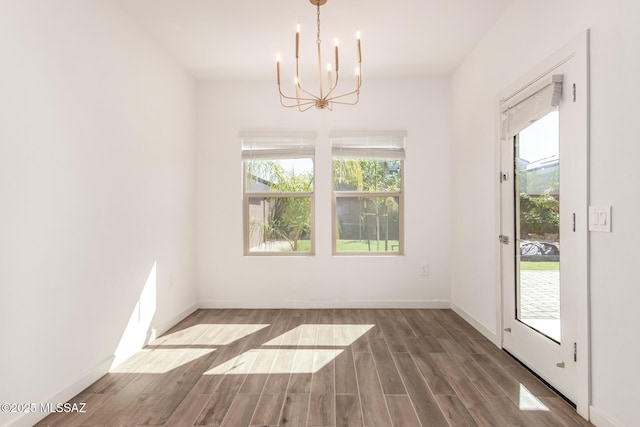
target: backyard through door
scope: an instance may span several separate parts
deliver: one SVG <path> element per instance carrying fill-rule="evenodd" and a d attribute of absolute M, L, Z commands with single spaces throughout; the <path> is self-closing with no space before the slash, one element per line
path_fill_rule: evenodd
<path fill-rule="evenodd" d="M 534 78 L 525 81 L 519 88 L 501 100 L 501 237 L 503 347 L 573 402 L 581 401 L 577 360 L 579 343 L 583 343 L 579 321 L 582 311 L 582 292 L 586 289 L 587 251 L 586 215 L 587 209 L 587 123 L 586 68 L 584 58 L 572 49 L 565 56 L 558 58 Z"/>

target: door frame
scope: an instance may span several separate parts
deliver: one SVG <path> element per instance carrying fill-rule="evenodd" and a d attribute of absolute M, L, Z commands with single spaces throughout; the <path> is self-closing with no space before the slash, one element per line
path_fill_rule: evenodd
<path fill-rule="evenodd" d="M 502 215 L 502 201 L 501 184 L 498 178 L 502 172 L 501 121 L 500 102 L 521 92 L 533 85 L 542 77 L 561 64 L 574 57 L 584 71 L 584 88 L 577 88 L 577 95 L 586 97 L 584 114 L 586 118 L 584 127 L 577 136 L 586 142 L 576 156 L 581 158 L 579 173 L 586 184 L 580 190 L 584 205 L 581 212 L 576 212 L 576 237 L 580 243 L 580 249 L 576 255 L 582 267 L 576 273 L 577 281 L 575 290 L 576 306 L 576 333 L 575 340 L 577 344 L 576 376 L 575 395 L 577 413 L 589 421 L 589 411 L 591 398 L 590 353 L 589 237 L 588 225 L 589 185 L 589 140 L 590 136 L 589 91 L 589 30 L 586 30 L 563 47 L 522 76 L 515 82 L 499 93 L 496 102 L 496 146 L 496 163 L 499 169 L 496 174 L 496 229 L 501 233 Z M 496 325 L 498 343 L 501 348 L 504 341 L 503 291 L 505 284 L 502 271 L 502 245 L 496 236 L 496 268 L 500 284 L 497 288 Z"/>

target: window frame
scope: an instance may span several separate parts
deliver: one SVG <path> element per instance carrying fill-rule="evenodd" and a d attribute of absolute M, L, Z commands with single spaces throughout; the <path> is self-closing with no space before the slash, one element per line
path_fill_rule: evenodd
<path fill-rule="evenodd" d="M 343 132 L 331 134 L 332 147 L 331 162 L 332 216 L 332 256 L 393 256 L 404 256 L 405 252 L 404 220 L 405 200 L 404 196 L 405 166 L 404 145 L 405 131 L 357 132 Z M 398 197 L 398 251 L 337 251 L 337 243 L 338 239 L 337 232 L 337 206 L 338 198 L 350 198 Z M 335 175 L 334 166 L 335 160 L 342 158 L 372 160 L 396 160 L 400 162 L 400 189 L 395 191 L 370 191 L 350 190 L 346 191 L 336 190 L 334 179 Z M 402 137 L 402 147 L 400 151 L 373 146 L 359 149 L 355 148 L 348 149 L 348 156 L 335 155 L 336 147 L 333 143 L 334 139 L 345 137 L 365 138 L 370 137 L 387 137 L 393 138 Z M 389 157 L 383 157 L 385 153 L 389 153 Z M 397 153 L 401 152 L 400 158 Z M 362 155 L 358 156 L 359 151 Z"/>
<path fill-rule="evenodd" d="M 244 148 L 244 139 L 253 138 L 292 140 L 300 139 L 306 141 L 307 150 L 301 153 L 299 148 L 264 150 L 270 154 L 253 157 L 244 153 L 252 150 L 243 149 L 243 154 L 241 159 L 242 167 L 243 241 L 243 256 L 315 256 L 315 203 L 316 181 L 315 140 L 315 133 L 308 132 L 304 133 L 274 132 L 241 132 Z M 309 251 L 251 251 L 250 244 L 251 239 L 250 226 L 250 205 L 249 200 L 253 198 L 310 198 L 310 228 L 309 232 L 310 246 Z M 292 159 L 310 159 L 313 165 L 313 186 L 312 191 L 294 192 L 271 191 L 265 192 L 247 192 L 248 182 L 247 178 L 248 168 L 248 162 L 255 160 L 290 160 Z"/>

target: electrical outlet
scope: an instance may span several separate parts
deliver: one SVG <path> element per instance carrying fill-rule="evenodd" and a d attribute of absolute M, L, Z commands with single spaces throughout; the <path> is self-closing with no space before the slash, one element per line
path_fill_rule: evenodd
<path fill-rule="evenodd" d="M 428 276 L 429 274 L 429 268 L 428 264 L 421 264 L 420 267 L 420 276 Z"/>

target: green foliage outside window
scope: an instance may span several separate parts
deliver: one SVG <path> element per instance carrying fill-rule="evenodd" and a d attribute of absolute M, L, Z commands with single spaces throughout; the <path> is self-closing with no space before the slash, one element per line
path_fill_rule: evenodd
<path fill-rule="evenodd" d="M 268 219 L 250 225 L 252 231 L 260 230 L 264 235 L 266 241 L 286 240 L 290 246 L 291 251 L 300 251 L 299 243 L 301 239 L 309 240 L 311 229 L 311 198 L 307 196 L 292 196 L 267 198 L 268 214 Z M 313 173 L 309 171 L 298 172 L 294 169 L 287 169 L 277 160 L 248 161 L 247 172 L 247 185 L 251 186 L 256 183 L 261 184 L 264 192 L 283 193 L 307 193 L 313 191 Z"/>

